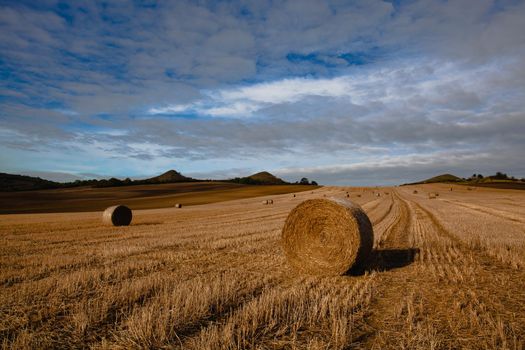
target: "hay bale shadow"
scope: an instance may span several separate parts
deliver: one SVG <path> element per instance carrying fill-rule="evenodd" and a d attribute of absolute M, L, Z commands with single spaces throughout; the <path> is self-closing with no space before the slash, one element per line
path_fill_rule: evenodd
<path fill-rule="evenodd" d="M 372 251 L 368 260 L 360 266 L 355 266 L 347 272 L 347 275 L 354 276 L 359 276 L 365 274 L 366 272 L 379 271 L 386 271 L 407 266 L 413 263 L 417 254 L 419 253 L 419 248 L 408 248 L 406 249 L 376 249 Z"/>

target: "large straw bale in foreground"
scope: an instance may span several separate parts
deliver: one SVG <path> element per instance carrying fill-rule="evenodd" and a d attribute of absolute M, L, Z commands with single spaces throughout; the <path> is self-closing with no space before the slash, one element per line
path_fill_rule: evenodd
<path fill-rule="evenodd" d="M 282 233 L 282 246 L 290 264 L 296 269 L 305 273 L 319 275 L 342 275 L 355 265 L 361 264 L 368 258 L 373 246 L 373 230 L 370 220 L 361 207 L 347 200 L 337 199 L 311 199 L 303 202 L 293 209 L 287 217 Z"/>
<path fill-rule="evenodd" d="M 103 214 L 103 223 L 108 225 L 119 226 L 125 226 L 129 225 L 132 219 L 132 211 L 127 207 L 123 205 L 116 205 L 106 209 Z"/>

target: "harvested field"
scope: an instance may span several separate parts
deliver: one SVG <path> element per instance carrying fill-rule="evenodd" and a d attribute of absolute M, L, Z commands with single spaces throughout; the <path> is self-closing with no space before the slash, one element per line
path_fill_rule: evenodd
<path fill-rule="evenodd" d="M 294 185 L 295 198 L 289 194 L 272 195 L 275 205 L 260 205 L 268 196 L 185 207 L 181 210 L 174 208 L 172 198 L 168 209 L 134 210 L 130 227 L 103 226 L 100 212 L 0 215 L 0 342 L 3 348 L 87 348 L 110 349 L 148 348 L 200 349 L 354 349 L 524 349 L 525 342 L 525 191 L 479 188 L 471 192 L 464 186 L 436 185 L 416 185 L 388 189 L 389 194 L 377 197 L 371 188 L 324 188 L 300 193 Z M 290 211 L 304 200 L 328 197 L 346 198 L 346 190 L 368 215 L 374 230 L 374 250 L 363 268 L 348 275 L 331 277 L 300 275 L 289 266 L 280 244 L 281 230 Z M 429 192 L 442 194 L 431 200 L 425 195 Z"/>
<path fill-rule="evenodd" d="M 71 212 L 102 210 L 117 203 L 127 204 L 132 210 L 139 209 L 148 209 L 168 207 L 173 207 L 175 202 L 185 206 L 211 203 L 237 199 L 268 195 L 307 191 L 318 186 L 296 185 L 272 185 L 258 186 L 219 182 L 194 182 L 192 183 L 180 183 L 101 188 L 84 187 L 18 192 L 0 192 L 0 214 L 30 213 Z"/>

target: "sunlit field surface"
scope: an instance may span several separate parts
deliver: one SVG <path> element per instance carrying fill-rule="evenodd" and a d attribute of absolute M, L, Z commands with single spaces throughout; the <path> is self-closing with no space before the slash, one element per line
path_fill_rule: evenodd
<path fill-rule="evenodd" d="M 154 348 L 195 349 L 404 349 L 524 349 L 525 340 L 525 193 L 520 191 L 441 185 L 422 185 L 391 188 L 356 188 L 326 187 L 312 191 L 267 196 L 176 208 L 136 210 L 130 227 L 110 227 L 101 225 L 101 212 L 0 215 L 0 335 L 3 348 L 84 348 L 109 349 Z M 363 207 L 374 225 L 375 251 L 363 271 L 340 277 L 318 277 L 298 275 L 287 264 L 279 242 L 282 227 L 289 211 L 306 198 L 345 197 L 348 190 L 351 199 Z M 274 205 L 263 205 L 262 200 L 274 199 Z M 430 192 L 439 194 L 435 199 L 429 199 Z"/>

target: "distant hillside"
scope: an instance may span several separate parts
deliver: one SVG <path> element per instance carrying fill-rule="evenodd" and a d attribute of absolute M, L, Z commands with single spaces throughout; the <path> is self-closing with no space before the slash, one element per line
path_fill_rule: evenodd
<path fill-rule="evenodd" d="M 286 182 L 270 173 L 265 171 L 264 171 L 249 176 L 248 178 L 253 180 L 262 184 L 286 184 Z"/>
<path fill-rule="evenodd" d="M 40 177 L 34 177 L 22 175 L 17 175 L 4 173 L 0 173 L 0 191 L 18 191 L 35 190 L 55 188 L 60 187 L 61 184 L 51 181 L 39 178 Z"/>
<path fill-rule="evenodd" d="M 244 184 L 261 185 L 277 185 L 286 184 L 288 183 L 268 172 L 264 171 L 246 177 L 236 178 L 227 181 L 231 182 Z"/>
<path fill-rule="evenodd" d="M 443 174 L 428 179 L 420 182 L 418 183 L 432 183 L 451 182 L 455 182 L 462 181 L 462 179 L 454 175 L 450 174 Z"/>
<path fill-rule="evenodd" d="M 138 181 L 143 181 L 149 183 L 169 183 L 186 182 L 190 182 L 195 181 L 195 179 L 189 178 L 174 170 L 170 170 L 160 175 L 144 180 L 140 180 Z"/>
<path fill-rule="evenodd" d="M 0 173 L 0 191 L 6 192 L 63 188 L 70 188 L 83 186 L 97 188 L 116 187 L 155 184 L 183 183 L 192 182 L 201 182 L 205 180 L 194 179 L 183 175 L 175 170 L 170 170 L 160 175 L 148 179 L 132 180 L 128 178 L 122 180 L 117 178 L 103 179 L 77 180 L 73 182 L 61 183 L 46 180 L 36 177 Z M 275 176 L 268 172 L 264 171 L 245 177 L 239 177 L 228 180 L 212 180 L 215 182 L 226 182 L 253 185 L 285 185 L 289 183 Z M 305 177 L 300 181 L 294 184 L 307 185 L 318 185 L 315 181 L 309 182 Z"/>
<path fill-rule="evenodd" d="M 115 187 L 151 184 L 164 184 L 169 183 L 192 182 L 200 181 L 183 175 L 174 170 L 170 170 L 160 175 L 149 179 L 134 180 L 128 179 L 122 180 L 116 178 L 104 179 L 77 180 L 73 182 L 60 183 L 47 180 L 37 177 L 0 173 L 0 191 L 8 192 L 15 191 L 24 191 L 50 189 L 63 188 L 69 188 L 87 186 L 96 188 Z"/>

